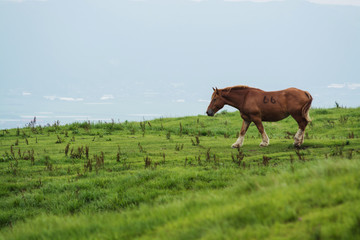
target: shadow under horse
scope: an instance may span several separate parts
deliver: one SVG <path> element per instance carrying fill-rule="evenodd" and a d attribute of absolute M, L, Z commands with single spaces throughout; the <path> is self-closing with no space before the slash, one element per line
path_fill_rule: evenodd
<path fill-rule="evenodd" d="M 265 121 L 273 122 L 282 120 L 290 115 L 295 119 L 298 124 L 299 128 L 294 138 L 294 146 L 299 147 L 304 141 L 305 128 L 311 120 L 309 116 L 309 111 L 313 99 L 309 92 L 294 88 L 290 88 L 279 91 L 269 91 L 269 92 L 259 89 L 246 86 L 235 86 L 221 89 L 213 88 L 214 91 L 212 95 L 211 101 L 206 112 L 208 116 L 213 116 L 226 104 L 238 109 L 243 120 L 242 127 L 238 139 L 232 146 L 234 148 L 240 148 L 243 144 L 245 134 L 251 122 L 254 122 L 262 136 L 262 141 L 259 146 L 265 147 L 269 145 L 269 139 L 264 129 L 262 122 Z"/>

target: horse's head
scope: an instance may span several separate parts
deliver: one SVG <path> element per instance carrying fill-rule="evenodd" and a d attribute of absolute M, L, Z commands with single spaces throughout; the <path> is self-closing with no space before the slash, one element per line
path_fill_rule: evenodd
<path fill-rule="evenodd" d="M 214 116 L 216 112 L 217 112 L 225 105 L 225 101 L 223 97 L 221 95 L 221 90 L 219 90 L 216 88 L 214 89 L 213 87 L 214 92 L 212 95 L 211 101 L 208 107 L 206 112 L 208 116 Z"/>

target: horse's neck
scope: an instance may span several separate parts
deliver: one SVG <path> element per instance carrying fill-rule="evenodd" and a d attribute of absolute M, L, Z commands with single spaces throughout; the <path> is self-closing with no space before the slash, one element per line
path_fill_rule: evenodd
<path fill-rule="evenodd" d="M 226 99 L 226 104 L 238 109 L 238 110 L 242 110 L 240 108 L 242 107 L 243 103 L 245 100 L 245 98 L 250 89 L 236 89 L 238 90 L 233 90 L 228 93 L 224 98 Z"/>

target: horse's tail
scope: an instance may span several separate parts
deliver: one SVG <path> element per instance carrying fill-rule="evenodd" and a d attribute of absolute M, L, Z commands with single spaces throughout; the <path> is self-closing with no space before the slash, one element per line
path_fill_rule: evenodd
<path fill-rule="evenodd" d="M 311 119 L 309 115 L 309 112 L 311 105 L 313 99 L 309 92 L 305 91 L 305 94 L 308 98 L 307 102 L 306 102 L 302 108 L 302 117 L 303 117 L 309 122 L 311 122 Z"/>

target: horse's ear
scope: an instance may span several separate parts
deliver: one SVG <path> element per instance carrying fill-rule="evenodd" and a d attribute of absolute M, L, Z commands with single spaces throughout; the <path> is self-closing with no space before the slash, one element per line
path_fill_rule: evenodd
<path fill-rule="evenodd" d="M 214 91 L 217 93 L 215 94 L 219 94 L 219 91 L 217 87 L 216 87 Z"/>
<path fill-rule="evenodd" d="M 215 92 L 215 88 L 213 87 L 212 88 Z"/>

